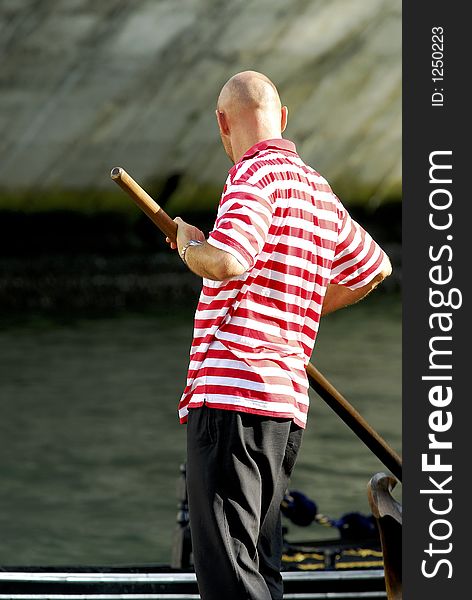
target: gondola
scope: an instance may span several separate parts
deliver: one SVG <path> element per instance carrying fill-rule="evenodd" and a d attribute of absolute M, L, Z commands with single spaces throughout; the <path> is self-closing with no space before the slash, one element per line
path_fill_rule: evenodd
<path fill-rule="evenodd" d="M 35 599 L 88 600 L 114 600 L 122 599 L 145 600 L 169 599 L 176 600 L 195 600 L 199 598 L 195 575 L 191 570 L 175 570 L 165 565 L 150 565 L 144 565 L 59 567 L 2 567 L 0 573 L 0 598 L 15 600 Z M 283 574 L 285 593 L 283 598 L 295 600 L 335 599 L 339 600 L 356 599 L 367 599 L 374 600 L 386 598 L 383 568 L 378 567 L 325 569 L 322 565 L 318 570 L 285 570 Z M 337 549 L 332 545 L 320 542 L 312 547 L 304 543 L 303 548 L 307 554 L 322 554 L 329 549 L 329 554 Z"/>
<path fill-rule="evenodd" d="M 34 567 L 16 566 L 0 567 L 0 599 L 23 600 L 27 599 L 88 600 L 116 600 L 120 599 L 147 600 L 167 599 L 178 600 L 195 600 L 199 598 L 195 575 L 192 568 L 174 568 L 170 565 L 160 564 L 142 564 L 138 565 L 100 566 L 48 566 Z M 378 540 L 364 540 L 347 542 L 340 540 L 327 540 L 318 542 L 285 543 L 283 559 L 284 598 L 296 600 L 335 599 L 339 600 L 356 599 L 367 599 L 374 600 L 386 598 L 382 555 Z"/>
<path fill-rule="evenodd" d="M 284 527 L 284 546 L 282 560 L 285 598 L 301 600 L 329 598 L 338 600 L 358 598 L 375 599 L 386 598 L 381 543 L 372 517 L 350 512 L 336 521 L 320 514 L 315 503 L 298 491 L 289 491 L 281 507 L 287 522 L 308 526 L 314 522 L 338 529 L 339 535 L 337 539 L 295 543 L 286 541 L 288 527 Z M 49 599 L 73 600 L 156 599 L 191 600 L 199 598 L 196 580 L 192 565 L 191 541 L 185 480 L 185 465 L 182 465 L 178 490 L 179 499 L 177 521 L 170 564 L 152 564 L 105 566 L 8 566 L 0 567 L 0 600 Z"/>

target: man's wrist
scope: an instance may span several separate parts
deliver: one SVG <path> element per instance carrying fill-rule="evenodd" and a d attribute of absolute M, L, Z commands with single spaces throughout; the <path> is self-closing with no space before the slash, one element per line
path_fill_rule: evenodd
<path fill-rule="evenodd" d="M 186 254 L 189 247 L 194 246 L 199 246 L 203 244 L 203 242 L 198 240 L 192 239 L 191 239 L 183 246 L 179 252 L 179 254 L 182 260 L 187 267 L 189 265 L 188 264 L 186 260 Z"/>

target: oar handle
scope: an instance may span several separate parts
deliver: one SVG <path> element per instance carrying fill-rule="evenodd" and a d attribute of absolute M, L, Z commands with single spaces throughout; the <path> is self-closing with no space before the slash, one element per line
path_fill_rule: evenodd
<path fill-rule="evenodd" d="M 110 176 L 136 203 L 153 222 L 171 241 L 175 242 L 177 231 L 177 225 L 171 218 L 139 184 L 121 167 L 116 167 L 111 170 Z"/>
<path fill-rule="evenodd" d="M 309 382 L 311 386 L 331 408 L 365 444 L 394 475 L 400 482 L 402 479 L 402 461 L 400 457 L 357 411 L 334 387 L 312 364 L 308 363 L 306 370 Z"/>

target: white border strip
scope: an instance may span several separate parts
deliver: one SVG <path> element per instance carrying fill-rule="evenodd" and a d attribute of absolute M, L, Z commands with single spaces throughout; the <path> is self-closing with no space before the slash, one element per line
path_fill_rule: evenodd
<path fill-rule="evenodd" d="M 0 600 L 119 600 L 123 599 L 130 600 L 200 600 L 200 596 L 191 594 L 73 594 L 69 595 L 59 594 L 18 594 L 8 595 L 0 594 Z"/>
<path fill-rule="evenodd" d="M 60 594 L 0 594 L 0 600 L 123 600 L 200 600 L 200 596 L 192 594 L 83 594 L 74 594 L 68 595 Z M 300 593 L 290 594 L 284 595 L 284 600 L 329 600 L 370 599 L 387 598 L 386 593 L 382 592 L 356 592 Z"/>
<path fill-rule="evenodd" d="M 47 582 L 82 583 L 86 582 L 97 583 L 121 582 L 152 583 L 183 583 L 196 582 L 196 577 L 194 573 L 175 573 L 171 574 L 155 573 L 120 573 L 38 572 L 16 572 L 0 571 L 0 581 Z M 358 570 L 311 572 L 282 572 L 283 580 L 288 581 L 339 580 L 384 579 L 384 569 Z"/>

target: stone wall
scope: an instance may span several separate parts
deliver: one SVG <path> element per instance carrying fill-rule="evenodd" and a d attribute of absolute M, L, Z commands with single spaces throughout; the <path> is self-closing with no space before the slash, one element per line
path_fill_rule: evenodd
<path fill-rule="evenodd" d="M 221 148 L 213 111 L 220 87 L 233 73 L 247 68 L 263 71 L 278 84 L 283 102 L 290 108 L 290 123 L 285 135 L 296 142 L 301 156 L 330 180 L 339 196 L 348 203 L 361 202 L 374 206 L 388 199 L 401 197 L 401 1 L 395 0 L 2 0 L 0 7 L 0 51 L 2 58 L 0 73 L 0 209 L 12 194 L 33 195 L 50 191 L 110 190 L 109 169 L 122 164 L 139 182 L 164 195 L 170 210 L 215 204 L 230 165 Z"/>

